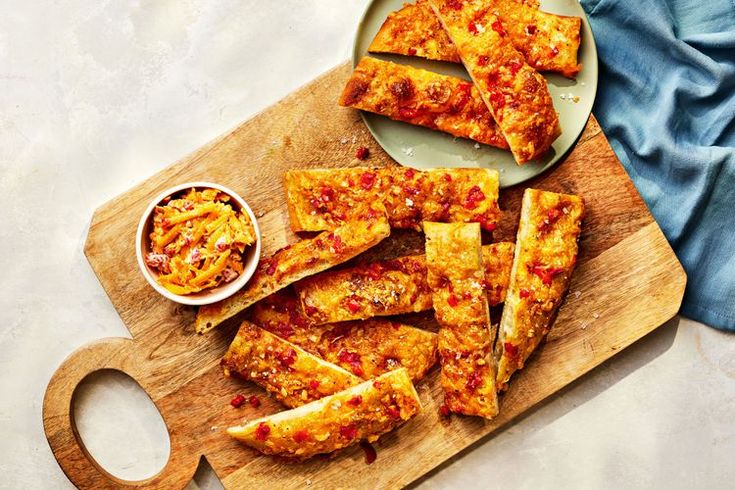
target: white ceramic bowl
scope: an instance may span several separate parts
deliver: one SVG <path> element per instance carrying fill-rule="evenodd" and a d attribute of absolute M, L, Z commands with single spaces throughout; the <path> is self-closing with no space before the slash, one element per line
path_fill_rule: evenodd
<path fill-rule="evenodd" d="M 243 198 L 229 188 L 209 182 L 189 182 L 174 186 L 165 190 L 152 201 L 143 214 L 139 223 L 136 236 L 136 251 L 139 268 L 148 282 L 158 293 L 175 302 L 188 305 L 205 305 L 220 301 L 232 295 L 243 287 L 253 275 L 259 262 L 262 238 L 255 215 Z M 150 250 L 150 228 L 152 224 L 152 215 L 154 208 L 158 205 L 167 197 L 191 188 L 201 189 L 208 188 L 216 189 L 230 196 L 230 203 L 236 211 L 243 211 L 247 213 L 253 225 L 256 236 L 256 243 L 247 247 L 243 256 L 243 273 L 230 283 L 188 295 L 178 295 L 171 292 L 157 282 L 158 272 L 150 268 L 145 262 L 145 256 Z"/>

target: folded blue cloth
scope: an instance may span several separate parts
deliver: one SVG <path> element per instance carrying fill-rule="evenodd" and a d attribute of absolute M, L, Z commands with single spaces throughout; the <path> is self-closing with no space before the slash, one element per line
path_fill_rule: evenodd
<path fill-rule="evenodd" d="M 600 64 L 598 94 L 593 110 L 616 153 L 670 242 L 689 276 L 681 314 L 717 328 L 735 331 L 735 0 L 581 0 L 595 36 Z"/>

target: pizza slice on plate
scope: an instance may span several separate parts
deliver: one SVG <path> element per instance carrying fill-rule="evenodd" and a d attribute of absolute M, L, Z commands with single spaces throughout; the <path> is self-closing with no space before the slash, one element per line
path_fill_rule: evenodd
<path fill-rule="evenodd" d="M 397 120 L 442 131 L 457 137 L 467 138 L 498 148 L 507 149 L 508 145 L 478 92 L 471 83 L 463 79 L 439 74 L 405 65 L 397 64 L 365 56 L 359 63 L 346 85 L 339 102 L 342 106 L 355 108 L 382 115 Z"/>
<path fill-rule="evenodd" d="M 525 61 L 524 57 L 513 45 L 505 27 L 489 2 L 482 0 L 428 0 L 456 47 L 464 65 L 506 139 L 517 163 L 522 164 L 541 158 L 550 148 L 555 139 L 561 134 L 559 122 L 545 79 Z"/>

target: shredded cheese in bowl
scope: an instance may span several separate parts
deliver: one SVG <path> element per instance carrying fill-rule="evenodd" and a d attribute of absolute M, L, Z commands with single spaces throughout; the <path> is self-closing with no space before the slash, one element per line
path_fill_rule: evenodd
<path fill-rule="evenodd" d="M 243 253 L 256 242 L 257 236 L 248 214 L 232 207 L 230 196 L 218 189 L 208 188 L 199 189 L 191 188 L 164 199 L 153 211 L 150 237 L 150 250 L 145 256 L 145 263 L 151 269 L 158 272 L 157 282 L 175 295 L 186 295 L 217 287 L 233 281 L 243 273 Z"/>

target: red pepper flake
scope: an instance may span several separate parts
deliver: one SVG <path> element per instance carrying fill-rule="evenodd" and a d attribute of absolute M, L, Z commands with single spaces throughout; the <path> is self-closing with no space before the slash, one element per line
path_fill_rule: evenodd
<path fill-rule="evenodd" d="M 458 301 L 457 297 L 453 294 L 450 294 L 447 300 L 447 302 L 451 307 L 455 307 L 458 305 Z"/>
<path fill-rule="evenodd" d="M 367 173 L 362 174 L 360 178 L 360 185 L 363 189 L 368 190 L 372 188 L 375 182 L 376 177 L 375 173 L 369 172 L 365 172 Z"/>
<path fill-rule="evenodd" d="M 408 195 L 416 195 L 420 194 L 420 190 L 418 188 L 410 186 L 404 186 L 403 188 L 403 192 Z"/>
<path fill-rule="evenodd" d="M 253 408 L 257 408 L 260 407 L 261 403 L 260 399 L 255 395 L 253 395 L 248 398 L 248 402 Z"/>
<path fill-rule="evenodd" d="M 377 389 L 380 389 L 382 385 L 383 384 L 379 381 L 374 381 L 373 383 L 373 387 Z"/>
<path fill-rule="evenodd" d="M 458 91 L 459 95 L 457 99 L 452 105 L 452 109 L 456 112 L 460 112 L 471 98 L 471 93 L 472 85 L 464 82 L 459 84 Z"/>
<path fill-rule="evenodd" d="M 446 3 L 447 7 L 448 7 L 455 10 L 461 10 L 462 8 L 462 1 L 460 0 L 448 0 Z"/>
<path fill-rule="evenodd" d="M 350 312 L 350 313 L 354 315 L 355 314 L 361 309 L 361 305 L 357 298 L 354 295 L 348 299 L 345 306 Z"/>
<path fill-rule="evenodd" d="M 381 264 L 376 262 L 377 263 L 371 263 L 366 269 L 366 275 L 372 280 L 379 280 L 382 276 L 383 268 Z"/>
<path fill-rule="evenodd" d="M 405 174 L 406 179 L 413 179 L 416 173 L 414 169 L 410 168 L 406 170 L 404 176 Z"/>
<path fill-rule="evenodd" d="M 345 247 L 345 246 L 342 241 L 340 236 L 332 234 L 332 245 L 334 249 L 335 253 L 339 254 L 344 251 Z"/>
<path fill-rule="evenodd" d="M 290 348 L 285 351 L 277 354 L 277 358 L 282 366 L 288 368 L 295 363 L 296 357 L 296 353 L 294 349 Z"/>
<path fill-rule="evenodd" d="M 489 60 L 489 56 L 485 55 L 480 55 L 477 60 L 477 64 L 480 66 L 485 66 L 488 64 Z"/>
<path fill-rule="evenodd" d="M 397 419 L 401 418 L 401 416 L 400 412 L 396 407 L 392 406 L 388 406 L 387 409 L 386 409 L 388 413 L 392 418 Z"/>
<path fill-rule="evenodd" d="M 315 390 L 320 386 L 320 382 L 317 380 L 310 380 L 309 383 L 309 388 L 313 390 Z"/>
<path fill-rule="evenodd" d="M 552 46 L 550 51 L 551 57 L 555 57 L 559 54 L 559 50 L 556 46 Z"/>
<path fill-rule="evenodd" d="M 497 110 L 505 106 L 505 98 L 502 92 L 496 90 L 491 93 L 490 98 L 494 108 Z"/>
<path fill-rule="evenodd" d="M 305 314 L 310 317 L 313 317 L 318 313 L 319 309 L 311 305 L 306 305 L 305 310 Z"/>
<path fill-rule="evenodd" d="M 531 292 L 527 289 L 524 288 L 520 290 L 519 293 L 520 298 L 527 298 L 530 296 Z"/>
<path fill-rule="evenodd" d="M 262 441 L 266 440 L 271 431 L 270 427 L 266 423 L 262 422 L 257 426 L 255 433 L 256 440 Z"/>
<path fill-rule="evenodd" d="M 356 155 L 355 153 L 356 158 L 362 161 L 366 160 L 369 157 L 370 153 L 369 149 L 365 147 L 359 147 L 356 151 Z"/>
<path fill-rule="evenodd" d="M 445 173 L 442 175 L 442 179 L 448 183 L 452 181 L 452 178 L 450 174 L 449 173 Z"/>
<path fill-rule="evenodd" d="M 497 32 L 500 36 L 504 36 L 506 35 L 506 31 L 504 29 L 502 24 L 499 20 L 495 20 L 492 24 L 491 26 L 493 30 Z"/>
<path fill-rule="evenodd" d="M 515 76 L 518 72 L 523 66 L 523 62 L 519 60 L 511 60 L 509 63 L 509 67 L 511 74 Z"/>
<path fill-rule="evenodd" d="M 463 206 L 467 209 L 474 209 L 477 207 L 477 203 L 482 201 L 486 198 L 480 187 L 475 185 L 469 191 L 463 202 Z"/>
<path fill-rule="evenodd" d="M 537 276 L 542 279 L 543 284 L 547 285 L 551 285 L 554 277 L 561 274 L 566 271 L 562 268 L 545 267 L 545 266 L 535 263 L 530 266 L 531 272 Z"/>
<path fill-rule="evenodd" d="M 350 440 L 356 438 L 357 436 L 357 429 L 355 425 L 354 424 L 350 424 L 350 425 L 340 427 L 340 435 L 345 438 Z"/>
<path fill-rule="evenodd" d="M 333 200 L 334 198 L 335 192 L 333 188 L 327 186 L 323 186 L 320 191 L 320 199 L 325 202 L 329 202 Z"/>
<path fill-rule="evenodd" d="M 492 72 L 487 74 L 486 78 L 486 82 L 488 89 L 494 89 L 497 85 L 499 76 L 497 72 Z"/>
<path fill-rule="evenodd" d="M 377 457 L 377 453 L 375 449 L 371 444 L 364 440 L 360 441 L 360 446 L 363 450 L 365 454 L 365 460 L 367 465 L 371 464 L 375 461 Z"/>
<path fill-rule="evenodd" d="M 408 119 L 412 119 L 418 116 L 421 112 L 419 109 L 413 108 L 405 108 L 401 107 L 403 108 L 399 108 L 399 117 L 405 120 Z"/>
<path fill-rule="evenodd" d="M 445 403 L 440 406 L 439 411 L 440 415 L 443 417 L 448 417 L 452 414 L 447 404 L 446 405 Z"/>
<path fill-rule="evenodd" d="M 297 431 L 296 431 L 293 436 L 293 440 L 298 443 L 302 443 L 310 439 L 310 435 L 306 429 L 302 429 Z"/>
<path fill-rule="evenodd" d="M 474 217 L 474 221 L 480 223 L 481 228 L 488 232 L 492 232 L 497 228 L 497 224 L 486 216 L 484 215 L 479 215 Z"/>
<path fill-rule="evenodd" d="M 241 394 L 237 394 L 236 396 L 231 399 L 230 404 L 235 408 L 240 408 L 246 400 L 245 396 Z"/>
<path fill-rule="evenodd" d="M 408 55 L 411 56 L 415 56 L 417 52 L 417 51 L 414 47 L 410 47 L 408 50 Z"/>
<path fill-rule="evenodd" d="M 531 24 L 525 27 L 525 31 L 527 35 L 533 35 L 536 33 L 537 29 L 535 25 Z"/>
<path fill-rule="evenodd" d="M 473 21 L 471 21 L 468 25 L 468 30 L 471 34 L 476 35 L 480 32 L 479 31 L 477 27 L 477 24 Z"/>
<path fill-rule="evenodd" d="M 273 333 L 282 338 L 287 339 L 293 335 L 295 331 L 291 324 L 286 322 L 277 322 L 272 325 L 272 333 Z"/>
<path fill-rule="evenodd" d="M 518 347 L 513 344 L 509 342 L 505 342 L 504 344 L 504 348 L 505 352 L 507 352 L 510 357 L 513 358 L 517 357 L 519 351 Z"/>
<path fill-rule="evenodd" d="M 353 373 L 358 376 L 362 376 L 364 372 L 361 365 L 361 357 L 358 353 L 341 350 L 338 355 L 338 359 L 342 362 L 348 364 Z"/>
<path fill-rule="evenodd" d="M 463 293 L 462 297 L 466 300 L 470 300 L 472 297 L 472 296 L 471 292 L 467 291 Z"/>
<path fill-rule="evenodd" d="M 362 396 L 360 395 L 355 395 L 353 398 L 349 399 L 346 403 L 351 406 L 355 407 L 359 406 L 362 402 Z"/>
<path fill-rule="evenodd" d="M 468 380 L 466 384 L 466 388 L 471 391 L 475 391 L 482 383 L 482 379 L 481 375 L 479 371 L 473 371 L 470 375 Z"/>
<path fill-rule="evenodd" d="M 277 268 L 277 262 L 275 259 L 271 259 L 268 263 L 268 265 L 266 269 L 266 274 L 270 276 L 271 276 L 276 272 Z"/>

